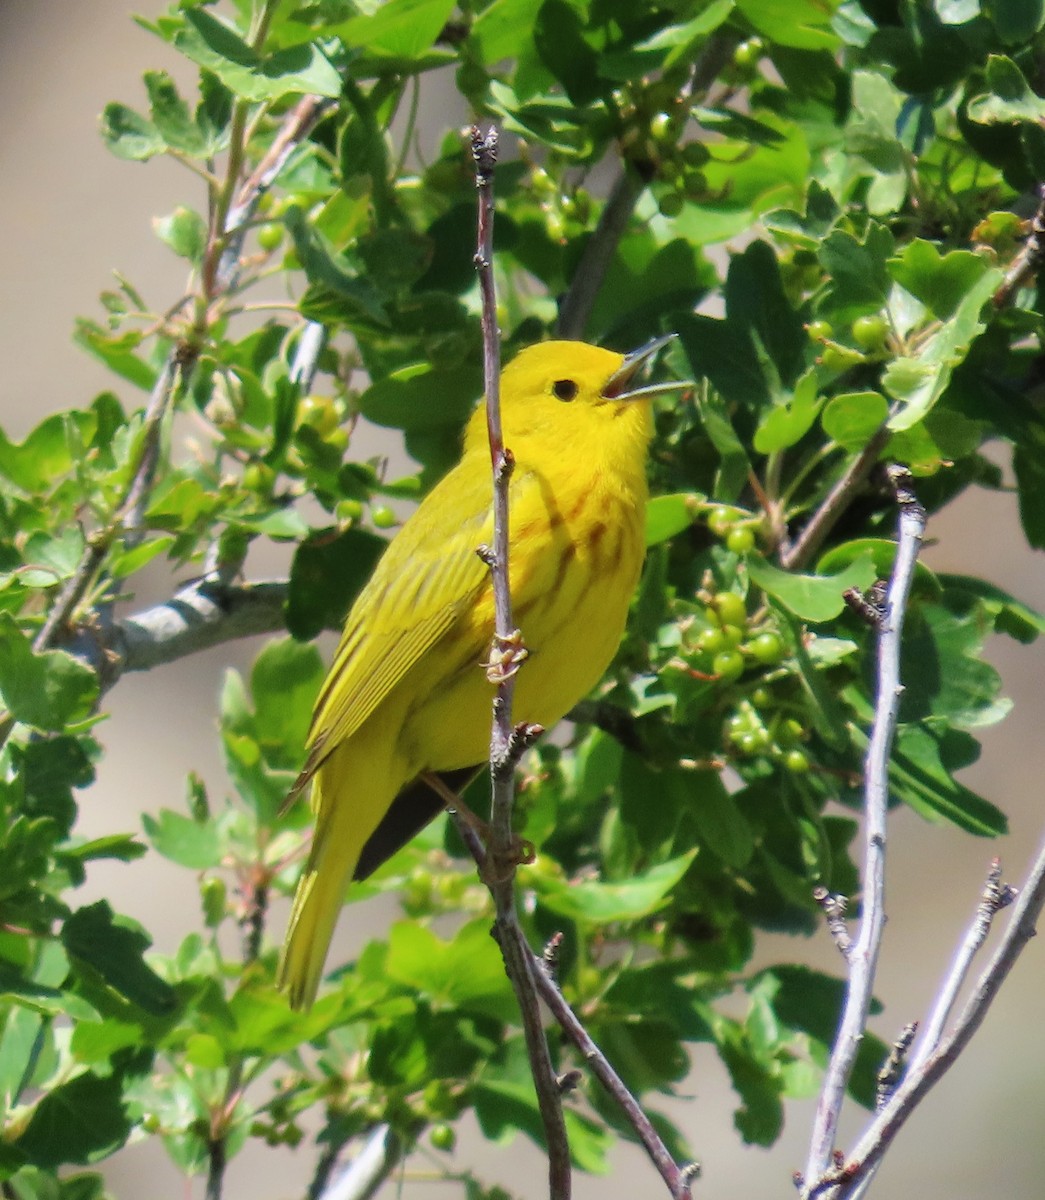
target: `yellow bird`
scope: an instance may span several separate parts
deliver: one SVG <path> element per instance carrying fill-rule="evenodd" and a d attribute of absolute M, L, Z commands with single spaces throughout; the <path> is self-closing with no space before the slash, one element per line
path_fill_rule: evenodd
<path fill-rule="evenodd" d="M 315 998 L 333 931 L 349 882 L 364 878 L 440 811 L 443 801 L 418 778 L 439 771 L 456 787 L 488 758 L 493 690 L 481 665 L 489 653 L 495 621 L 491 576 L 476 549 L 493 541 L 492 479 L 484 409 L 480 404 L 467 426 L 462 459 L 432 490 L 394 538 L 346 619 L 341 641 L 313 714 L 307 760 L 291 794 L 296 796 L 311 780 L 315 829 L 311 851 L 297 889 L 278 974 L 294 1007 L 307 1007 Z M 551 727 L 598 682 L 617 649 L 644 558 L 647 448 L 652 426 L 649 396 L 682 384 L 634 385 L 641 366 L 671 339 L 669 335 L 626 356 L 579 342 L 552 341 L 522 350 L 502 373 L 500 391 L 504 440 L 517 462 L 510 483 L 510 575 L 514 614 L 529 654 L 516 680 L 513 720 Z"/>

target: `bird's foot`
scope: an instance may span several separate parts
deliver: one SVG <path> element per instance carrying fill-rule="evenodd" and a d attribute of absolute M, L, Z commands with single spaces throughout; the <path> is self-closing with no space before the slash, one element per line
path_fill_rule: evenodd
<path fill-rule="evenodd" d="M 524 644 L 521 631 L 516 629 L 506 636 L 495 635 L 488 660 L 481 664 L 484 668 L 489 682 L 495 686 L 505 682 L 513 677 L 530 653 Z"/>

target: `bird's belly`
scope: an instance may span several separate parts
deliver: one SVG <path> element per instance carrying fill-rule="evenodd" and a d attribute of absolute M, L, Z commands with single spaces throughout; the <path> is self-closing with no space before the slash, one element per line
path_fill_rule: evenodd
<path fill-rule="evenodd" d="M 551 551 L 542 556 L 541 578 L 513 580 L 513 594 L 520 597 L 513 614 L 528 652 L 517 675 L 512 722 L 538 723 L 549 729 L 595 686 L 612 660 L 624 630 L 629 605 L 641 568 L 644 549 L 641 524 L 635 520 L 612 523 L 598 548 L 573 545 L 564 562 Z M 475 623 L 473 644 L 484 649 L 462 665 L 443 662 L 444 678 L 430 688 L 416 689 L 427 699 L 410 713 L 403 728 L 410 741 L 409 755 L 418 770 L 447 770 L 474 765 L 488 759 L 493 692 L 481 659 L 487 654 L 492 636 L 492 614 L 486 604 L 470 616 Z"/>

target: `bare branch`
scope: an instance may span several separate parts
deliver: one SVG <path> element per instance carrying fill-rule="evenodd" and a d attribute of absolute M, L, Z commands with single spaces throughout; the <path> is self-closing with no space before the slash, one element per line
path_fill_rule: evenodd
<path fill-rule="evenodd" d="M 780 555 L 781 566 L 789 570 L 796 570 L 808 564 L 869 477 L 891 433 L 884 424 L 870 439 L 829 493 L 794 543 Z"/>
<path fill-rule="evenodd" d="M 318 1174 L 308 1192 L 308 1200 L 371 1200 L 403 1158 L 403 1147 L 399 1138 L 387 1124 L 381 1124 L 371 1132 L 365 1145 L 345 1168 L 335 1174 L 333 1170 L 335 1164 L 331 1162 L 322 1178 Z"/>
<path fill-rule="evenodd" d="M 1027 944 L 1036 934 L 1036 923 L 1045 905 L 1045 846 L 1043 842 L 1013 912 L 1012 918 L 999 946 L 977 983 L 954 1027 L 919 1065 L 912 1067 L 888 1103 L 875 1118 L 836 1177 L 821 1193 L 828 1200 L 852 1197 L 866 1175 L 875 1169 L 898 1132 L 927 1093 L 955 1062 L 980 1026 L 1006 978 Z"/>
<path fill-rule="evenodd" d="M 826 887 L 818 886 L 813 893 L 813 898 L 823 911 L 828 930 L 840 952 L 848 959 L 852 946 L 852 940 L 849 933 L 846 917 L 847 901 L 845 896 L 831 893 Z"/>
<path fill-rule="evenodd" d="M 495 632 L 488 673 L 496 684 L 490 746 L 492 808 L 488 844 L 479 868 L 493 896 L 496 912 L 495 932 L 520 1008 L 529 1059 L 548 1148 L 550 1200 L 568 1200 L 571 1192 L 571 1164 L 559 1083 L 553 1069 L 539 1009 L 533 956 L 520 929 L 515 905 L 514 864 L 517 853 L 512 827 L 514 768 L 528 738 L 513 727 L 512 710 L 515 676 L 526 651 L 513 620 L 509 568 L 509 482 L 514 461 L 504 444 L 499 397 L 499 342 L 492 261 L 494 205 L 493 180 L 498 144 L 496 128 L 484 135 L 475 127 L 471 143 L 478 195 L 477 248 L 475 259 L 481 293 L 487 426 L 493 477 L 494 545 L 483 549 L 491 574 L 495 605 Z"/>
<path fill-rule="evenodd" d="M 643 1109 L 590 1036 L 580 1020 L 566 1001 L 554 980 L 547 962 L 548 950 L 543 958 L 533 957 L 534 973 L 541 997 L 560 1026 L 582 1055 L 593 1073 L 621 1109 L 665 1183 L 673 1200 L 691 1200 L 690 1184 L 699 1170 L 694 1163 L 681 1166 L 676 1163 Z"/>
<path fill-rule="evenodd" d="M 289 586 L 285 580 L 261 581 L 223 588 L 208 580 L 197 580 L 180 590 L 169 600 L 115 623 L 99 637 L 87 633 L 83 644 L 74 647 L 98 672 L 105 688 L 111 687 L 124 672 L 145 671 L 222 643 L 244 637 L 276 632 L 284 627 L 284 612 Z"/>
<path fill-rule="evenodd" d="M 912 1063 L 914 1067 L 920 1066 L 938 1046 L 948 1019 L 971 968 L 974 957 L 985 941 L 997 912 L 1015 899 L 1015 890 L 1001 883 L 1001 862 L 996 856 L 992 861 L 974 920 L 962 942 L 926 1027 Z"/>
<path fill-rule="evenodd" d="M 804 1176 L 806 1197 L 817 1193 L 831 1166 L 842 1104 L 866 1025 L 885 920 L 884 902 L 885 892 L 886 817 L 888 805 L 888 770 L 902 690 L 900 679 L 900 649 L 904 617 L 926 521 L 925 511 L 909 490 L 909 474 L 903 467 L 889 469 L 900 509 L 898 543 L 878 645 L 878 691 L 865 771 L 865 851 L 862 877 L 864 902 L 858 937 L 848 951 L 850 972 L 843 1014 L 821 1090 Z"/>

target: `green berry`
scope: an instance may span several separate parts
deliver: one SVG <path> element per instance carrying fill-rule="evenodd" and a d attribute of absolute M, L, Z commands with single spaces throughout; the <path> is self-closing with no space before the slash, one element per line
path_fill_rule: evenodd
<path fill-rule="evenodd" d="M 879 351 L 884 347 L 888 330 L 888 326 L 884 317 L 879 314 L 860 316 L 852 324 L 852 335 L 855 342 L 863 349 L 869 351 Z"/>
<path fill-rule="evenodd" d="M 340 419 L 337 406 L 331 397 L 313 394 L 303 397 L 299 403 L 298 413 L 300 422 L 311 426 L 325 439 L 339 427 Z"/>
<path fill-rule="evenodd" d="M 823 320 L 815 320 L 806 324 L 806 330 L 810 339 L 814 341 L 822 341 L 830 338 L 833 334 L 833 328 L 829 321 Z"/>
<path fill-rule="evenodd" d="M 650 121 L 650 133 L 655 141 L 662 144 L 673 141 L 671 116 L 663 111 L 655 114 Z"/>
<path fill-rule="evenodd" d="M 747 526 L 738 526 L 730 530 L 726 538 L 726 546 L 731 552 L 743 556 L 751 552 L 755 545 L 755 536 L 753 530 Z"/>
<path fill-rule="evenodd" d="M 388 507 L 383 505 L 375 506 L 371 511 L 371 518 L 373 523 L 377 528 L 384 529 L 391 528 L 398 524 L 398 519 L 393 510 Z"/>
<path fill-rule="evenodd" d="M 734 53 L 734 61 L 737 66 L 743 68 L 750 68 L 755 66 L 763 56 L 765 48 L 763 40 L 757 37 L 753 37 L 739 44 Z"/>
<path fill-rule="evenodd" d="M 725 682 L 731 682 L 739 678 L 744 669 L 744 660 L 737 650 L 725 650 L 714 656 L 712 667 L 713 673 Z"/>
<path fill-rule="evenodd" d="M 735 743 L 740 752 L 746 755 L 755 755 L 760 751 L 761 747 L 760 740 L 756 732 L 750 731 L 741 735 L 735 739 Z"/>
<path fill-rule="evenodd" d="M 782 640 L 779 635 L 773 632 L 765 632 L 760 634 L 747 644 L 746 649 L 758 662 L 764 665 L 774 665 L 780 662 L 784 656 L 785 648 Z"/>
<path fill-rule="evenodd" d="M 721 630 L 726 649 L 737 649 L 744 641 L 746 630 L 741 626 L 730 624 L 723 624 Z"/>
<path fill-rule="evenodd" d="M 669 192 L 662 195 L 658 201 L 658 208 L 662 216 L 670 219 L 679 216 L 683 209 L 685 201 L 683 196 L 677 192 Z"/>
<path fill-rule="evenodd" d="M 435 1149 L 447 1152 L 453 1151 L 456 1145 L 456 1134 L 453 1128 L 445 1123 L 440 1123 L 433 1126 L 429 1133 L 429 1140 Z"/>
<path fill-rule="evenodd" d="M 807 773 L 810 768 L 810 763 L 808 758 L 804 752 L 798 749 L 791 749 L 784 755 L 783 764 L 786 770 L 794 774 L 798 774 Z"/>
<path fill-rule="evenodd" d="M 712 656 L 727 648 L 727 642 L 722 628 L 716 626 L 703 630 L 696 641 L 696 646 L 699 652 Z"/>
<path fill-rule="evenodd" d="M 279 222 L 269 222 L 259 228 L 257 235 L 259 246 L 267 252 L 275 251 L 282 243 L 284 236 L 284 227 Z"/>
<path fill-rule="evenodd" d="M 792 746 L 804 736 L 804 729 L 800 722 L 793 718 L 785 718 L 776 729 L 776 737 L 778 744 L 782 747 Z"/>
<path fill-rule="evenodd" d="M 732 510 L 726 507 L 719 507 L 712 510 L 707 519 L 707 524 L 711 533 L 720 538 L 725 537 L 734 524 L 734 514 Z"/>
<path fill-rule="evenodd" d="M 747 618 L 746 604 L 743 598 L 734 592 L 726 591 L 720 593 L 715 597 L 714 606 L 723 625 L 746 626 Z"/>

